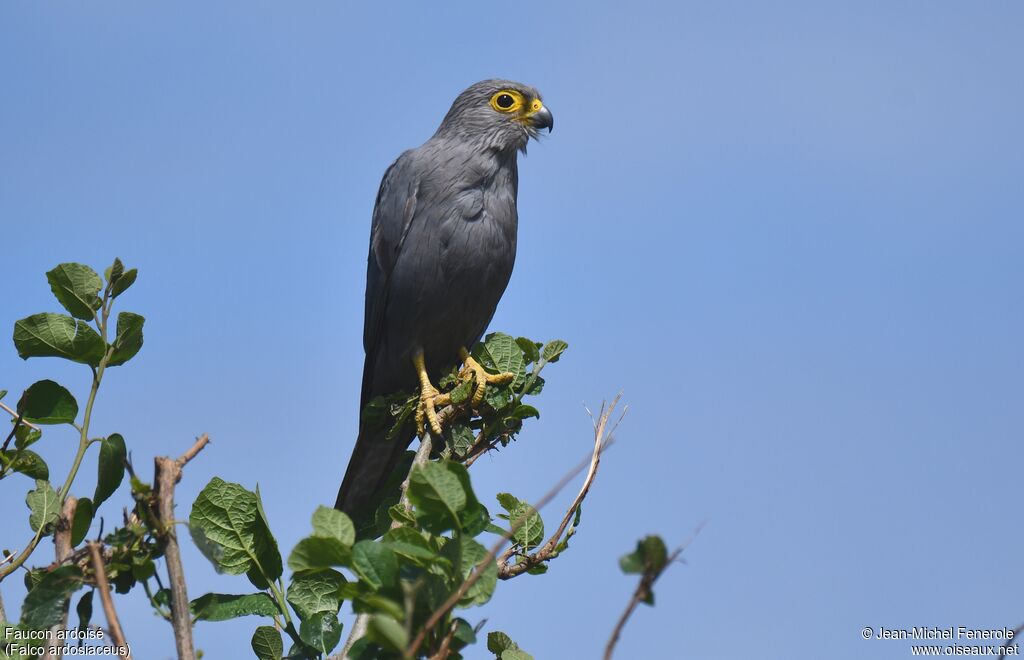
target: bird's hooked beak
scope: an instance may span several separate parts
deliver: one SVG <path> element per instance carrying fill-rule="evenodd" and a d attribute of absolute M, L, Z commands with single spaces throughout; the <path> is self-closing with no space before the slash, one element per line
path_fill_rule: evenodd
<path fill-rule="evenodd" d="M 540 129 L 547 128 L 550 133 L 553 128 L 554 121 L 552 113 L 548 109 L 547 107 L 542 105 L 539 109 L 529 115 L 528 120 L 534 129 Z"/>

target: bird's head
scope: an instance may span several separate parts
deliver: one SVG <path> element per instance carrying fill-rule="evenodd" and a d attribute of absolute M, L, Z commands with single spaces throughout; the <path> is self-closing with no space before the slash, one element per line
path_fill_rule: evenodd
<path fill-rule="evenodd" d="M 539 91 L 529 86 L 508 80 L 492 79 L 479 82 L 469 87 L 457 97 L 438 129 L 437 137 L 456 137 L 480 142 L 491 149 L 524 151 L 530 138 L 538 138 L 541 129 L 553 129 L 553 118 L 551 112 L 544 106 Z"/>

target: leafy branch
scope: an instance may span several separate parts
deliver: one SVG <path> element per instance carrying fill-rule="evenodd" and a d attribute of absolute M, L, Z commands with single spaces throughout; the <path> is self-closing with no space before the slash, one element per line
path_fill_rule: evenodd
<path fill-rule="evenodd" d="M 602 412 L 599 422 L 595 423 L 595 433 L 594 448 L 590 457 L 565 475 L 529 510 L 523 511 L 512 523 L 509 530 L 503 533 L 501 538 L 475 567 L 470 575 L 430 616 L 423 627 L 406 650 L 405 657 L 414 657 L 425 640 L 428 630 L 437 624 L 466 594 L 486 573 L 493 564 L 502 547 L 517 534 L 534 514 L 547 504 L 578 474 L 589 465 L 590 469 L 581 494 L 584 496 L 592 481 L 603 450 L 610 444 L 611 440 L 607 423 L 619 398 L 618 395 L 609 407 L 602 406 Z M 571 510 L 577 509 L 583 497 L 578 497 Z"/>
<path fill-rule="evenodd" d="M 416 452 L 407 452 L 376 505 L 356 522 L 338 510 L 318 506 L 311 518 L 312 532 L 283 555 L 265 513 L 260 492 L 214 476 L 192 504 L 187 523 L 193 542 L 218 572 L 245 576 L 251 586 L 236 593 L 207 593 L 189 600 L 174 511 L 174 491 L 188 462 L 209 444 L 205 434 L 178 458 L 155 457 L 152 485 L 137 476 L 122 436 L 92 437 L 92 415 L 106 370 L 129 361 L 142 347 L 142 316 L 120 311 L 115 327 L 110 321 L 114 302 L 137 278 L 116 259 L 103 278 L 81 264 L 61 264 L 46 274 L 52 291 L 68 314 L 40 313 L 15 322 L 14 341 L 20 357 L 57 357 L 89 366 L 92 378 L 80 421 L 78 403 L 68 390 L 52 380 L 38 381 L 25 390 L 15 409 L 0 404 L 12 416 L 12 427 L 0 449 L 0 480 L 18 472 L 35 481 L 26 499 L 33 538 L 21 552 L 0 557 L 0 580 L 24 565 L 44 536 L 53 536 L 57 549 L 54 563 L 25 572 L 28 589 L 18 624 L 6 626 L 1 656 L 28 660 L 9 643 L 17 632 L 66 629 L 73 594 L 85 588 L 76 608 L 79 631 L 90 628 L 94 596 L 98 593 L 112 638 L 123 658 L 129 651 L 113 600 L 140 584 L 155 612 L 170 622 L 179 659 L 195 660 L 194 626 L 246 616 L 262 617 L 249 642 L 258 660 L 461 658 L 463 649 L 476 641 L 485 621 L 473 625 L 458 612 L 489 602 L 500 580 L 547 571 L 551 561 L 565 552 L 580 526 L 583 503 L 595 481 L 602 458 L 622 417 L 612 421 L 620 396 L 591 416 L 594 442 L 588 456 L 532 505 L 505 491 L 495 496 L 503 512 L 492 515 L 474 491 L 468 470 L 480 456 L 516 442 L 526 422 L 542 415 L 533 402 L 546 385 L 542 372 L 569 348 L 561 339 L 544 343 L 492 332 L 473 349 L 472 356 L 490 373 L 512 373 L 512 380 L 487 384 L 481 400 L 472 396 L 473 382 L 455 367 L 439 378 L 439 387 L 452 401 L 438 413 L 444 432 L 424 435 Z M 73 426 L 78 438 L 70 469 L 58 490 L 51 485 L 48 465 L 35 450 L 46 425 Z M 411 425 L 418 396 L 399 393 L 371 401 L 363 414 L 394 434 Z M 124 512 L 122 524 L 104 535 L 102 517 L 95 539 L 85 542 L 101 507 L 120 487 L 127 471 L 134 507 Z M 638 601 L 644 603 L 665 564 L 675 559 L 655 551 L 638 561 L 641 583 L 615 631 L 615 640 Z M 551 535 L 545 537 L 541 509 L 583 472 L 583 483 Z M 91 498 L 72 495 L 76 478 L 93 444 L 98 445 L 96 489 Z M 494 630 L 487 635 L 487 649 L 501 660 L 533 660 L 506 633 Z M 345 628 L 338 614 L 347 600 L 357 615 L 340 656 L 332 656 Z M 499 537 L 488 548 L 477 538 L 486 532 Z M 166 581 L 160 577 L 159 559 L 166 565 Z M 648 539 L 642 542 L 645 553 L 655 545 Z"/>
<path fill-rule="evenodd" d="M 604 660 L 611 660 L 615 647 L 626 624 L 639 603 L 654 606 L 653 586 L 668 566 L 674 563 L 701 530 L 703 523 L 694 532 L 690 539 L 668 554 L 664 541 L 659 536 L 648 536 L 638 542 L 635 551 L 620 558 L 620 566 L 624 573 L 637 573 L 641 575 L 638 583 L 625 610 L 619 618 L 606 645 L 604 656 Z"/>
<path fill-rule="evenodd" d="M 42 537 L 51 532 L 80 468 L 86 452 L 94 441 L 89 436 L 93 409 L 105 370 L 109 367 L 124 364 L 138 352 L 143 342 L 143 317 L 129 312 L 120 312 L 113 341 L 108 341 L 110 332 L 109 319 L 114 300 L 136 281 L 136 269 L 126 271 L 118 258 L 106 272 L 106 284 L 90 267 L 72 263 L 61 264 L 47 273 L 52 292 L 71 316 L 44 312 L 16 321 L 14 329 L 14 342 L 20 358 L 57 357 L 88 365 L 93 375 L 81 425 L 74 423 L 79 407 L 70 392 L 52 380 L 39 381 L 27 389 L 19 401 L 13 433 L 16 448 L 12 453 L 5 448 L 2 455 L 4 467 L 35 478 L 37 487 L 28 497 L 34 535 L 23 550 L 0 569 L 0 581 L 22 566 L 34 551 Z M 40 424 L 69 424 L 79 432 L 79 443 L 70 469 L 59 491 L 54 491 L 48 480 L 49 470 L 40 456 L 27 448 L 42 437 L 39 428 L 21 424 L 23 420 Z M 90 502 L 89 510 L 100 505 L 100 491 L 98 485 L 96 501 Z M 98 440 L 104 444 L 112 439 Z"/>

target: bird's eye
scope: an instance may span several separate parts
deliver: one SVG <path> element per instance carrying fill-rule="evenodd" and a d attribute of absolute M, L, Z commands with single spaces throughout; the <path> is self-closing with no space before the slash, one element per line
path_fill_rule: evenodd
<path fill-rule="evenodd" d="M 522 94 L 513 90 L 502 90 L 493 95 L 490 100 L 491 107 L 496 110 L 503 113 L 510 113 L 518 111 L 523 107 L 524 101 Z"/>

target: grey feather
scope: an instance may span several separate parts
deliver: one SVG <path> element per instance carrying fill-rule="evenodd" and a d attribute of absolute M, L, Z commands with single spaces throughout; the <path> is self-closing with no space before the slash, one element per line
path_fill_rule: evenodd
<path fill-rule="evenodd" d="M 404 152 L 386 172 L 381 183 L 373 213 L 368 261 L 364 327 L 365 356 L 360 411 L 376 396 L 415 389 L 418 381 L 411 361 L 416 351 L 423 350 L 430 378 L 434 383 L 443 367 L 457 363 L 459 347 L 471 347 L 482 336 L 510 279 L 516 254 L 518 173 L 517 154 L 537 132 L 534 125 L 497 112 L 488 102 L 499 90 L 514 89 L 528 99 L 540 98 L 535 89 L 511 81 L 490 80 L 471 86 L 457 98 L 434 136 L 418 148 Z M 359 435 L 335 506 L 350 513 L 365 508 L 378 492 L 414 435 L 411 427 L 388 443 L 381 430 L 369 429 L 361 417 Z"/>

